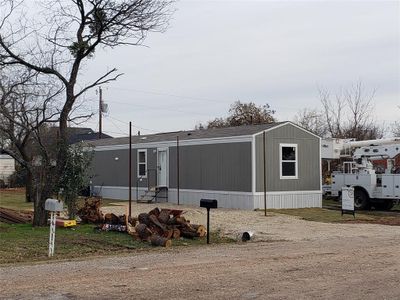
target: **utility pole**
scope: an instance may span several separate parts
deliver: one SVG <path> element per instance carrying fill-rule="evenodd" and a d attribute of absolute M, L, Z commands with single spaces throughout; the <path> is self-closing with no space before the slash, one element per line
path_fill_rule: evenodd
<path fill-rule="evenodd" d="M 131 197 L 132 189 L 132 122 L 129 122 L 129 161 L 128 165 L 129 169 L 128 177 L 129 183 L 129 215 L 128 213 L 129 221 L 131 218 L 131 206 L 132 201 Z"/>
<path fill-rule="evenodd" d="M 102 137 L 102 118 L 103 108 L 102 91 L 101 87 L 99 87 L 99 137 L 97 138 L 101 139 Z"/>

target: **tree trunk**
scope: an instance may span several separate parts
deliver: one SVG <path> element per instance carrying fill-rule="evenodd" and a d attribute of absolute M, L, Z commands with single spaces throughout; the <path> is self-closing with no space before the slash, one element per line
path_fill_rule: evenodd
<path fill-rule="evenodd" d="M 32 182 L 35 185 L 33 189 L 34 193 L 34 213 L 33 226 L 43 226 L 47 225 L 48 213 L 45 209 L 45 202 L 47 199 L 52 197 L 52 193 L 54 188 L 53 172 L 49 172 L 51 171 L 45 167 L 41 171 L 42 174 L 33 174 L 34 177 L 38 178 L 36 182 Z"/>
<path fill-rule="evenodd" d="M 25 188 L 25 201 L 28 202 L 34 202 L 35 196 L 34 194 L 33 179 L 32 173 L 28 170 L 27 169 L 27 174 Z"/>

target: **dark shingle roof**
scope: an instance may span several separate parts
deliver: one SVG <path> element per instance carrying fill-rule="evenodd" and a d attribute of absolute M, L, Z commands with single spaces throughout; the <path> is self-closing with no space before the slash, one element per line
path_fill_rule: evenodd
<path fill-rule="evenodd" d="M 96 140 L 98 139 L 99 133 L 94 131 L 90 128 L 78 127 L 68 127 L 67 130 L 68 138 L 67 143 L 70 144 L 79 143 L 77 142 Z M 47 135 L 48 137 L 53 138 L 56 136 L 59 129 L 58 127 L 50 127 L 48 132 Z M 102 139 L 112 139 L 112 137 L 106 134 L 102 133 Z"/>
<path fill-rule="evenodd" d="M 286 122 L 277 122 L 275 123 L 256 125 L 247 125 L 234 127 L 202 129 L 201 130 L 183 131 L 171 132 L 154 134 L 150 135 L 132 136 L 132 144 L 138 144 L 154 142 L 175 141 L 178 135 L 180 140 L 186 140 L 201 139 L 225 137 L 242 136 L 251 135 L 264 130 L 269 129 Z M 103 139 L 94 141 L 90 141 L 91 146 L 99 146 L 124 145 L 129 144 L 129 137 L 119 137 L 121 138 Z"/>

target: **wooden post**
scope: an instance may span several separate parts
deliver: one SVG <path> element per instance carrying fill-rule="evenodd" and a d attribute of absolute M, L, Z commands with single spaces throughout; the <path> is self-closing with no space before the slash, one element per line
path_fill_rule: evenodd
<path fill-rule="evenodd" d="M 132 122 L 129 122 L 129 161 L 128 165 L 129 169 L 129 176 L 128 181 L 129 179 L 129 212 L 128 216 L 130 220 L 131 217 L 131 205 L 132 201 L 131 197 L 132 183 Z"/>
<path fill-rule="evenodd" d="M 264 208 L 265 216 L 267 216 L 267 212 L 266 195 L 266 152 L 265 146 L 266 140 L 266 135 L 264 130 L 263 133 L 263 183 L 264 201 Z"/>
<path fill-rule="evenodd" d="M 179 137 L 178 135 L 176 139 L 177 143 L 177 203 L 179 206 L 180 202 L 180 178 L 179 169 L 180 165 L 179 160 Z"/>

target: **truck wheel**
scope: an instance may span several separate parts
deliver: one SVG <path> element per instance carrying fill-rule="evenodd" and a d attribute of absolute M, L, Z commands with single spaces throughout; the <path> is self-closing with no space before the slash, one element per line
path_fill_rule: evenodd
<path fill-rule="evenodd" d="M 390 210 L 392 209 L 394 205 L 394 201 L 392 200 L 388 200 L 382 203 L 378 203 L 374 205 L 375 207 L 375 209 L 380 210 Z"/>
<path fill-rule="evenodd" d="M 362 190 L 360 189 L 355 189 L 354 196 L 354 205 L 356 210 L 365 210 L 370 208 L 370 204 L 368 195 Z"/>

